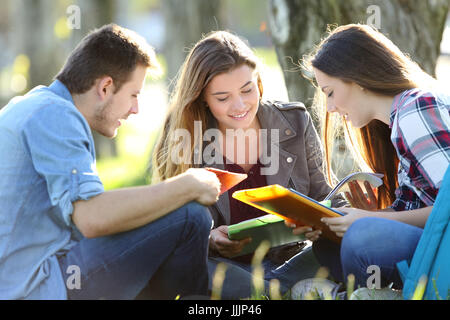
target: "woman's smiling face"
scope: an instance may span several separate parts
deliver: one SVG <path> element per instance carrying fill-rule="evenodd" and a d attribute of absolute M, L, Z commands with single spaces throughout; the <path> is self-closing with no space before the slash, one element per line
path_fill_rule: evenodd
<path fill-rule="evenodd" d="M 256 114 L 258 110 L 260 94 L 257 83 L 257 76 L 255 70 L 245 64 L 235 68 L 228 72 L 216 75 L 209 83 L 205 89 L 204 98 L 217 122 L 220 130 L 224 131 L 227 129 L 245 129 L 254 127 L 256 119 Z"/>

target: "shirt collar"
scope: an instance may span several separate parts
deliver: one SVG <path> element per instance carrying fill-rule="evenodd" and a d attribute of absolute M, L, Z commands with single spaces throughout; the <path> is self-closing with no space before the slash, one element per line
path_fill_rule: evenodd
<path fill-rule="evenodd" d="M 394 119 L 396 114 L 401 100 L 404 93 L 405 92 L 400 92 L 402 93 L 397 94 L 394 98 L 392 105 L 391 104 L 390 119 L 389 128 L 392 128 Z"/>
<path fill-rule="evenodd" d="M 65 85 L 60 81 L 59 80 L 55 80 L 49 87 L 49 88 L 52 92 L 66 100 L 70 101 L 73 105 L 74 103 L 74 102 L 71 94 Z"/>

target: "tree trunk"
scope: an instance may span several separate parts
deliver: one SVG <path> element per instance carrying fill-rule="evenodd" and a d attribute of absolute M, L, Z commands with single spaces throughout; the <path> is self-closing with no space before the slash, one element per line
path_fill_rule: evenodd
<path fill-rule="evenodd" d="M 14 39 L 10 39 L 14 47 L 13 51 L 18 55 L 22 54 L 27 56 L 30 62 L 30 66 L 28 74 L 27 90 L 39 85 L 46 85 L 50 83 L 58 70 L 62 52 L 54 38 L 53 31 L 54 23 L 56 18 L 53 9 L 54 1 L 50 0 L 17 0 L 12 3 L 11 33 L 14 34 Z"/>
<path fill-rule="evenodd" d="M 425 1 L 421 0 L 360 0 L 356 1 L 340 0 L 269 0 L 269 26 L 279 61 L 284 73 L 289 99 L 302 101 L 309 107 L 312 101 L 314 90 L 309 81 L 302 77 L 298 65 L 303 56 L 310 53 L 323 36 L 329 24 L 345 25 L 351 23 L 359 23 L 372 24 L 385 34 L 404 52 L 408 53 L 427 72 L 434 75 L 436 63 L 440 53 L 440 45 L 450 2 L 446 0 Z"/>
<path fill-rule="evenodd" d="M 166 33 L 164 51 L 167 62 L 167 78 L 170 83 L 176 75 L 183 62 L 188 52 L 197 41 L 205 34 L 211 31 L 220 29 L 219 18 L 221 4 L 221 0 L 162 0 L 161 4 L 166 23 Z"/>

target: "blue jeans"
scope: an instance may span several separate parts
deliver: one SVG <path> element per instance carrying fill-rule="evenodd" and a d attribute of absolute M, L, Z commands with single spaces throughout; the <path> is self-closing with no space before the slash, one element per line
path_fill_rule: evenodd
<path fill-rule="evenodd" d="M 402 283 L 395 263 L 405 260 L 411 260 L 423 231 L 423 229 L 407 224 L 391 220 L 379 218 L 362 218 L 354 222 L 346 232 L 343 237 L 341 245 L 325 239 L 321 239 L 313 243 L 313 251 L 320 263 L 329 269 L 332 276 L 337 280 L 346 284 L 348 275 L 353 274 L 355 277 L 355 288 L 359 287 L 366 287 L 368 278 L 374 275 L 374 271 L 367 268 L 372 265 L 379 267 L 381 276 L 380 283 L 383 288 L 393 282 L 395 288 L 401 288 Z"/>
<path fill-rule="evenodd" d="M 294 284 L 301 280 L 314 277 L 320 267 L 312 252 L 311 247 L 308 247 L 281 265 L 276 264 L 266 257 L 261 264 L 264 269 L 264 276 L 265 294 L 269 295 L 270 280 L 277 279 L 280 281 L 280 292 L 283 296 L 289 291 Z M 252 274 L 252 265 L 244 263 L 237 262 L 233 260 L 221 257 L 210 257 L 208 261 L 208 266 L 210 281 L 210 290 L 212 287 L 212 281 L 218 263 L 225 263 L 227 267 L 221 293 L 221 299 L 232 300 L 247 298 L 251 296 L 253 287 Z"/>
<path fill-rule="evenodd" d="M 66 283 L 71 282 L 73 273 L 67 273 L 69 266 L 78 266 L 81 273 L 80 290 L 67 286 L 68 299 L 134 299 L 139 295 L 154 299 L 173 299 L 178 295 L 182 296 L 193 295 L 206 295 L 208 291 L 208 276 L 207 265 L 208 243 L 209 234 L 212 226 L 212 219 L 207 209 L 196 202 L 192 202 L 153 222 L 137 229 L 114 235 L 90 239 L 84 238 L 66 254 L 58 259 Z"/>

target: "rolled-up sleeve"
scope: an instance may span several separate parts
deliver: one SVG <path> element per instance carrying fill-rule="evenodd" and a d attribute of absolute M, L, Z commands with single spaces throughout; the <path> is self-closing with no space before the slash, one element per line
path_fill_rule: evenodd
<path fill-rule="evenodd" d="M 104 192 L 104 187 L 97 174 L 93 138 L 89 127 L 85 119 L 73 105 L 59 105 L 45 105 L 25 122 L 23 129 L 23 141 L 28 149 L 36 170 L 41 177 L 45 180 L 51 204 L 61 216 L 56 218 L 61 218 L 67 226 L 72 226 L 71 215 L 73 211 L 73 202 L 80 200 L 87 200 Z"/>

